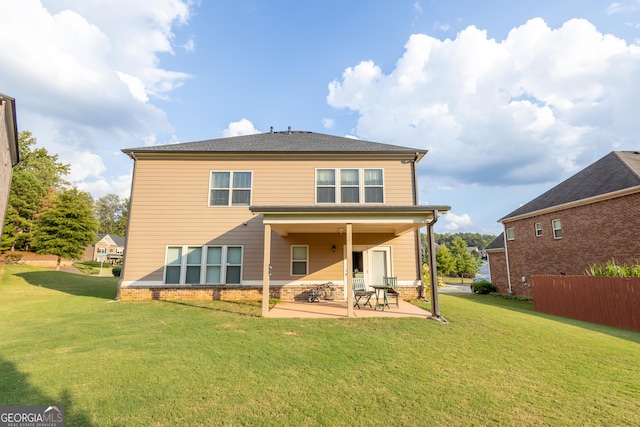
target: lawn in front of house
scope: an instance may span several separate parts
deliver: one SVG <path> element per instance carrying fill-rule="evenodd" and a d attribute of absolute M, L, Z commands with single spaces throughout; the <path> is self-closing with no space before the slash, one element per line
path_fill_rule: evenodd
<path fill-rule="evenodd" d="M 25 266 L 5 266 L 0 287 L 0 405 L 64 405 L 68 425 L 97 426 L 124 425 L 368 425 L 640 425 L 640 333 L 534 313 L 531 303 L 467 294 L 440 296 L 440 311 L 449 321 L 448 325 L 425 319 L 273 319 L 260 317 L 260 302 L 110 302 L 115 295 L 116 278 L 83 276 Z"/>

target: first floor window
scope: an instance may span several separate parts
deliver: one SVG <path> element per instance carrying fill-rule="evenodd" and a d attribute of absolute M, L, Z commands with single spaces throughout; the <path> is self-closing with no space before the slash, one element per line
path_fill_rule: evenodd
<path fill-rule="evenodd" d="M 506 230 L 506 234 L 507 240 L 514 240 L 514 229 L 512 228 L 507 228 Z"/>
<path fill-rule="evenodd" d="M 553 219 L 552 224 L 554 239 L 558 239 L 562 238 L 562 230 L 561 221 L 559 220 L 554 220 Z"/>
<path fill-rule="evenodd" d="M 243 247 L 230 245 L 210 246 L 167 246 L 165 273 L 165 284 L 240 284 L 242 276 Z"/>
<path fill-rule="evenodd" d="M 167 248 L 167 255 L 165 273 L 165 284 L 179 284 L 181 275 L 182 267 L 182 246 L 172 247 Z"/>
<path fill-rule="evenodd" d="M 308 246 L 301 246 L 292 246 L 291 253 L 291 276 L 300 276 L 308 274 Z"/>

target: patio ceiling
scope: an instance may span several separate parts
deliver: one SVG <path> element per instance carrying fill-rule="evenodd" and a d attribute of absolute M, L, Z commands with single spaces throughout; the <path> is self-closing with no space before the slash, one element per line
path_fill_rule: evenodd
<path fill-rule="evenodd" d="M 333 206 L 327 207 L 254 206 L 250 207 L 252 212 L 263 215 L 263 223 L 271 225 L 272 230 L 282 236 L 300 233 L 320 233 L 343 234 L 347 223 L 352 224 L 353 233 L 384 233 L 398 236 L 419 228 L 427 226 L 435 218 L 435 212 L 446 213 L 450 208 L 446 206 L 403 206 L 397 207 L 385 206 L 363 207 Z"/>

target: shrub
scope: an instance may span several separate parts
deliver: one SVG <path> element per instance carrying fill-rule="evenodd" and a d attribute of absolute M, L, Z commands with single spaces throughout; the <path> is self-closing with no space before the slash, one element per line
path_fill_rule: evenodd
<path fill-rule="evenodd" d="M 495 288 L 490 282 L 486 281 L 481 281 L 479 282 L 473 283 L 471 286 L 473 292 L 476 292 L 480 294 L 488 294 L 497 290 Z"/>
<path fill-rule="evenodd" d="M 120 277 L 122 268 L 122 266 L 115 266 L 112 268 L 112 272 L 113 276 L 118 277 Z"/>
<path fill-rule="evenodd" d="M 586 271 L 587 275 L 594 276 L 624 277 L 640 277 L 640 262 L 634 265 L 628 266 L 626 264 L 621 266 L 616 264 L 615 260 L 611 259 L 605 265 L 599 265 L 595 264 L 589 267 Z"/>
<path fill-rule="evenodd" d="M 22 259 L 22 255 L 18 254 L 9 254 L 5 256 L 5 263 L 8 264 L 16 264 Z"/>

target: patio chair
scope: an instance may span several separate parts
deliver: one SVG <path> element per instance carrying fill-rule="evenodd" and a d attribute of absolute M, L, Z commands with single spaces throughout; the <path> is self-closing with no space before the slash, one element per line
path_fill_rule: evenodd
<path fill-rule="evenodd" d="M 360 309 L 360 303 L 364 306 L 368 305 L 368 306 L 372 308 L 370 300 L 375 291 L 367 290 L 365 283 L 364 278 L 353 278 L 354 305 Z"/>
<path fill-rule="evenodd" d="M 396 307 L 399 307 L 399 292 L 397 288 L 397 277 L 383 277 L 383 284 L 390 287 L 387 291 L 387 296 L 388 300 L 395 298 Z"/>

